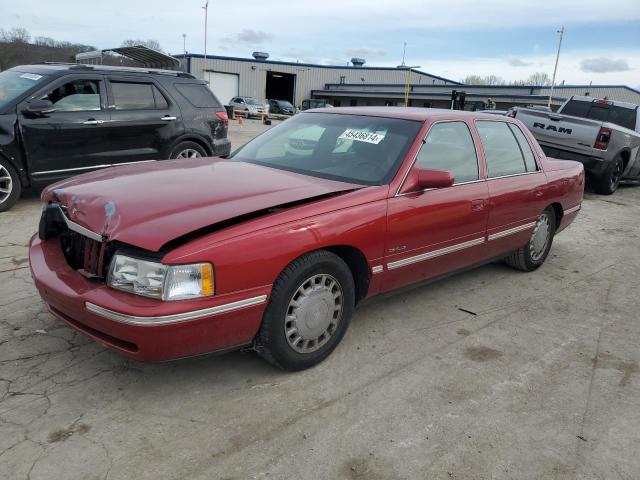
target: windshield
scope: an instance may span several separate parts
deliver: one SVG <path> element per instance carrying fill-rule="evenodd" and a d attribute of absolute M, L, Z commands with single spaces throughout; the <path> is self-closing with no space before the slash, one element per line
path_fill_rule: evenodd
<path fill-rule="evenodd" d="M 250 105 L 260 105 L 260 101 L 259 103 L 256 99 L 249 97 L 244 97 L 245 103 L 249 104 Z"/>
<path fill-rule="evenodd" d="M 279 106 L 282 107 L 289 108 L 293 108 L 293 106 L 290 102 L 286 101 L 276 101 Z"/>
<path fill-rule="evenodd" d="M 233 153 L 232 158 L 243 161 L 318 177 L 366 185 L 379 185 L 389 183 L 396 173 L 421 127 L 423 122 L 382 117 L 321 113 L 302 113 L 274 127 Z"/>
<path fill-rule="evenodd" d="M 42 82 L 45 77 L 39 74 L 27 73 L 12 70 L 0 73 L 0 109 L 36 85 Z"/>

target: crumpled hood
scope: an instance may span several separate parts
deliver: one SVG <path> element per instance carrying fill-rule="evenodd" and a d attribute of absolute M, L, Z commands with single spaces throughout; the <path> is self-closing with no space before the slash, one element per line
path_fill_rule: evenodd
<path fill-rule="evenodd" d="M 324 195 L 361 188 L 360 185 L 322 179 L 238 161 L 202 158 L 173 160 L 116 167 L 82 175 L 49 186 L 42 194 L 43 201 L 57 201 L 66 206 L 67 216 L 73 221 L 111 240 L 116 240 L 156 252 L 169 241 L 202 228 L 258 211 Z"/>

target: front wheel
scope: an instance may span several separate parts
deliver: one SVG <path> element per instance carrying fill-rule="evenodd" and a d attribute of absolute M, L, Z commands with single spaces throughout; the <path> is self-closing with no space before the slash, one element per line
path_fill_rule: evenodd
<path fill-rule="evenodd" d="M 0 157 L 0 212 L 6 211 L 13 207 L 19 198 L 21 193 L 21 185 L 20 180 L 16 171 L 8 161 Z"/>
<path fill-rule="evenodd" d="M 624 163 L 622 157 L 616 156 L 601 176 L 596 178 L 594 182 L 594 186 L 597 193 L 608 195 L 613 194 L 619 186 L 621 181 L 624 168 Z"/>
<path fill-rule="evenodd" d="M 511 254 L 505 260 L 509 266 L 524 271 L 533 271 L 540 267 L 544 262 L 550 250 L 554 237 L 556 225 L 555 213 L 553 207 L 548 207 L 537 219 L 532 235 L 528 243 Z"/>
<path fill-rule="evenodd" d="M 353 277 L 349 268 L 341 258 L 330 252 L 321 250 L 304 255 L 293 262 L 283 271 L 274 284 L 269 303 L 265 311 L 262 324 L 254 343 L 256 351 L 267 361 L 280 368 L 292 371 L 302 370 L 313 366 L 324 360 L 336 347 L 343 337 L 349 325 L 355 304 L 355 289 Z"/>

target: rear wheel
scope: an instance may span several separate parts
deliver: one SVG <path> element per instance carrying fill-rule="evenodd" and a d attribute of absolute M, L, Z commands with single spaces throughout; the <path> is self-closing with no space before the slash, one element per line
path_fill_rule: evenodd
<path fill-rule="evenodd" d="M 282 273 L 274 284 L 269 304 L 266 309 L 261 327 L 255 341 L 256 351 L 269 362 L 282 369 L 293 371 L 309 368 L 323 361 L 336 347 L 346 332 L 353 312 L 355 301 L 355 291 L 354 282 L 350 269 L 341 258 L 328 251 L 317 251 L 303 256 L 291 263 Z"/>
<path fill-rule="evenodd" d="M 621 156 L 616 156 L 605 171 L 605 173 L 595 179 L 594 186 L 597 193 L 609 195 L 615 192 L 619 186 L 622 176 L 624 168 L 624 163 Z"/>
<path fill-rule="evenodd" d="M 16 171 L 10 163 L 5 159 L 0 157 L 0 212 L 6 211 L 13 207 L 19 198 L 21 193 L 21 185 L 20 180 Z"/>
<path fill-rule="evenodd" d="M 524 271 L 532 271 L 540 267 L 544 262 L 549 252 L 554 238 L 556 221 L 553 207 L 548 207 L 539 217 L 536 222 L 532 235 L 528 243 L 508 256 L 505 260 L 508 265 L 514 268 Z"/>
<path fill-rule="evenodd" d="M 203 147 L 198 144 L 194 142 L 186 141 L 178 144 L 172 151 L 169 157 L 171 159 L 197 158 L 202 157 L 206 157 L 207 154 Z"/>

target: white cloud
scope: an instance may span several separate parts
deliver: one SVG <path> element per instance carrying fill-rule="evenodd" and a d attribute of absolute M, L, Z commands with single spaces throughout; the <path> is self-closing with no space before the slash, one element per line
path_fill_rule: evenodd
<path fill-rule="evenodd" d="M 345 50 L 345 54 L 349 57 L 363 57 L 366 59 L 372 57 L 383 57 L 387 55 L 388 51 L 384 49 L 379 49 L 363 47 L 357 48 L 350 48 Z"/>
<path fill-rule="evenodd" d="M 595 58 L 591 58 L 582 60 L 581 65 L 581 70 L 584 72 L 600 73 L 619 72 L 623 72 L 631 70 L 626 60 L 622 59 L 615 59 L 604 57 L 599 57 Z"/>
<path fill-rule="evenodd" d="M 512 57 L 511 57 L 507 59 L 507 63 L 511 66 L 516 67 L 521 67 L 530 66 L 534 63 L 525 61 L 520 58 Z"/>
<path fill-rule="evenodd" d="M 567 84 L 588 84 L 592 81 L 596 84 L 615 84 L 636 85 L 640 76 L 640 51 L 630 50 L 603 51 L 599 50 L 564 52 L 560 58 L 556 80 L 559 85 L 563 80 Z M 472 73 L 482 76 L 497 75 L 508 81 L 512 81 L 526 79 L 530 74 L 540 71 L 552 75 L 555 58 L 554 54 L 542 55 L 522 56 L 521 61 L 532 64 L 526 68 L 519 66 L 511 66 L 501 58 L 463 58 L 447 60 L 435 60 L 427 58 L 416 58 L 416 63 L 421 65 L 423 71 L 455 80 L 460 80 Z M 596 73 L 583 71 L 582 64 L 584 60 L 595 58 L 609 56 L 615 58 L 626 58 L 630 70 Z M 393 66 L 392 62 L 385 62 L 385 66 Z"/>
<path fill-rule="evenodd" d="M 242 29 L 239 33 L 228 36 L 222 39 L 222 45 L 227 42 L 232 43 L 239 43 L 249 45 L 258 45 L 262 44 L 266 41 L 273 39 L 273 35 L 266 32 L 250 29 Z"/>

